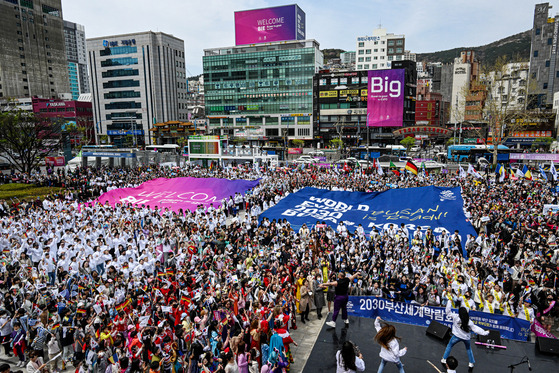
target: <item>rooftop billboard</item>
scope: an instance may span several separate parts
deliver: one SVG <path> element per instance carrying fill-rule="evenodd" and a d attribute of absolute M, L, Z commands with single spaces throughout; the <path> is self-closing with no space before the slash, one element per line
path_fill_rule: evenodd
<path fill-rule="evenodd" d="M 296 4 L 269 8 L 240 11 L 235 12 L 235 29 L 236 45 L 240 45 L 272 42 L 292 40 L 304 40 L 306 36 L 305 33 L 305 14 Z"/>

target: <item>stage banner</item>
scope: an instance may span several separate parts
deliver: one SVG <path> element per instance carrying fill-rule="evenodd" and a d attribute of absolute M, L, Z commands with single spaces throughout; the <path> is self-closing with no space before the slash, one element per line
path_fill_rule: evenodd
<path fill-rule="evenodd" d="M 180 177 L 171 179 L 161 178 L 148 181 L 135 188 L 121 188 L 112 190 L 103 194 L 94 202 L 103 204 L 107 202 L 114 207 L 117 203 L 149 206 L 152 210 L 156 207 L 161 210 L 168 208 L 173 211 L 177 212 L 181 209 L 194 211 L 201 204 L 208 208 L 212 203 L 215 208 L 220 206 L 223 198 L 228 198 L 238 192 L 244 195 L 246 191 L 253 188 L 259 184 L 259 180 L 234 180 L 211 178 Z"/>
<path fill-rule="evenodd" d="M 360 223 L 368 234 L 374 226 L 381 232 L 388 228 L 391 223 L 398 227 L 404 222 L 411 236 L 418 226 L 424 231 L 429 227 L 433 229 L 433 233 L 437 235 L 445 230 L 453 235 L 455 230 L 459 230 L 464 255 L 466 255 L 465 244 L 468 234 L 476 235 L 474 228 L 465 216 L 463 209 L 463 202 L 460 187 L 453 188 L 429 186 L 425 187 L 393 189 L 382 192 L 367 193 L 363 192 L 331 191 L 308 187 L 289 195 L 274 206 L 263 212 L 260 216 L 260 221 L 264 217 L 271 219 L 286 219 L 297 232 L 303 224 L 311 226 L 318 222 L 324 222 L 336 229 L 339 222 L 344 222 L 349 232 L 353 232 Z"/>
<path fill-rule="evenodd" d="M 354 316 L 372 318 L 379 316 L 384 320 L 388 322 L 396 322 L 427 327 L 433 320 L 437 321 L 447 326 L 452 327 L 452 320 L 446 315 L 445 308 L 439 307 L 422 306 L 407 303 L 390 301 L 386 299 L 367 296 L 349 296 L 348 311 L 349 315 Z M 502 338 L 511 339 L 521 341 L 527 341 L 530 333 L 530 323 L 527 321 L 502 315 L 471 311 L 470 318 L 474 323 L 482 328 L 487 329 L 495 330 L 499 332 Z"/>

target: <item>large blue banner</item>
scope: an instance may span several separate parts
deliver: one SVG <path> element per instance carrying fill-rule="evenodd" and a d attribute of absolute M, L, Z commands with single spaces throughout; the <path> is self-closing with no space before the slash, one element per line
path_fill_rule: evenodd
<path fill-rule="evenodd" d="M 428 306 L 422 307 L 418 305 L 393 301 L 381 298 L 366 296 L 350 296 L 348 304 L 348 313 L 353 316 L 372 318 L 379 316 L 385 321 L 402 323 L 423 326 L 427 326 L 434 320 L 451 327 L 453 321 L 446 315 L 445 308 Z M 527 341 L 530 331 L 530 324 L 528 321 L 497 314 L 493 314 L 475 311 L 470 311 L 470 318 L 475 324 L 485 329 L 497 330 L 503 338 L 523 341 Z"/>
<path fill-rule="evenodd" d="M 286 219 L 290 224 L 292 228 L 297 230 L 304 224 L 311 226 L 318 222 L 324 222 L 335 229 L 341 220 L 347 227 L 348 231 L 353 232 L 360 223 L 368 234 L 374 225 L 381 232 L 392 224 L 399 227 L 401 223 L 405 224 L 410 234 L 419 226 L 424 230 L 431 227 L 436 236 L 445 230 L 452 234 L 457 228 L 462 239 L 463 249 L 468 234 L 476 235 L 475 230 L 464 214 L 460 187 L 453 188 L 429 186 L 415 188 L 393 189 L 382 192 L 366 193 L 362 192 L 331 191 L 307 187 L 286 197 L 276 205 L 265 211 L 260 216 L 260 220 L 264 217 L 271 219 Z"/>

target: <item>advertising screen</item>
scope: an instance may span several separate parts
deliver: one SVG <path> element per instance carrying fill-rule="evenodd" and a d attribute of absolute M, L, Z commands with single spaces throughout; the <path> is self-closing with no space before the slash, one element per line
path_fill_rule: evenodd
<path fill-rule="evenodd" d="M 296 5 L 287 5 L 278 7 L 241 11 L 235 12 L 235 29 L 236 45 L 263 43 L 290 40 L 305 40 L 305 13 Z"/>
<path fill-rule="evenodd" d="M 377 127 L 401 127 L 403 123 L 404 95 L 405 69 L 395 69 L 393 70 L 376 70 L 368 71 L 368 83 L 369 91 L 367 109 L 368 126 Z"/>

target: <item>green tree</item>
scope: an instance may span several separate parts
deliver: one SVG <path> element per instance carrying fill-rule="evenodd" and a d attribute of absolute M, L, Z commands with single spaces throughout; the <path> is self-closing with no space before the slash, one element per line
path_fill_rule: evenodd
<path fill-rule="evenodd" d="M 400 141 L 400 144 L 408 149 L 415 145 L 415 138 L 413 137 L 406 137 Z"/>
<path fill-rule="evenodd" d="M 341 139 L 337 138 L 334 138 L 330 140 L 330 143 L 333 147 L 338 148 L 342 146 L 343 146 L 343 141 Z"/>
<path fill-rule="evenodd" d="M 60 136 L 60 124 L 56 122 L 52 123 L 42 120 L 32 113 L 20 110 L 11 110 L 0 112 L 0 151 L 10 162 L 16 170 L 25 173 L 29 173 L 40 165 L 43 161 L 45 156 L 59 148 Z"/>
<path fill-rule="evenodd" d="M 300 139 L 295 139 L 291 140 L 291 141 L 294 146 L 295 147 L 299 148 L 300 146 L 301 148 L 303 144 L 304 146 L 304 140 Z"/>

